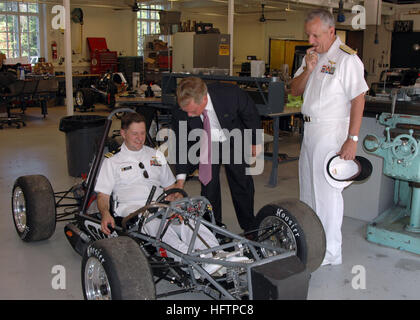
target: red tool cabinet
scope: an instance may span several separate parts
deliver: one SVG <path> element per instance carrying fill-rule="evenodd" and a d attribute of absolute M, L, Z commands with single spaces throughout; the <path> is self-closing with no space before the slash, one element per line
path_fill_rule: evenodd
<path fill-rule="evenodd" d="M 117 72 L 117 66 L 118 62 L 117 57 L 117 51 L 110 51 L 107 46 L 105 38 L 96 38 L 88 37 L 87 39 L 90 52 L 91 63 L 90 72 L 93 74 L 103 74 L 109 71 L 113 72 Z"/>

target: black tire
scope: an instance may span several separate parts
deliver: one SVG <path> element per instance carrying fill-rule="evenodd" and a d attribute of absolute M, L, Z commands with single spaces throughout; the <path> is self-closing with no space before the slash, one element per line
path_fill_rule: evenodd
<path fill-rule="evenodd" d="M 296 251 L 296 254 L 305 265 L 307 269 L 311 272 L 315 271 L 321 264 L 324 258 L 326 249 L 326 239 L 324 230 L 320 220 L 314 211 L 304 203 L 296 199 L 287 199 L 269 204 L 260 209 L 256 217 L 258 229 L 258 241 L 262 242 L 266 241 L 272 245 L 278 246 L 280 242 L 282 248 L 289 250 Z M 264 230 L 275 222 L 280 229 L 274 234 L 275 238 L 271 237 L 264 239 Z M 264 257 L 270 255 L 271 252 L 263 253 Z"/>
<path fill-rule="evenodd" d="M 12 214 L 15 227 L 18 234 L 22 240 L 29 242 L 43 240 L 50 238 L 55 231 L 56 223 L 56 210 L 54 193 L 51 184 L 45 176 L 39 175 L 20 176 L 14 183 L 12 194 Z"/>
<path fill-rule="evenodd" d="M 75 91 L 75 101 L 76 107 L 82 110 L 85 109 L 92 108 L 95 102 L 95 93 L 93 92 L 88 88 L 81 88 Z"/>
<path fill-rule="evenodd" d="M 132 238 L 121 236 L 123 237 L 110 238 L 96 241 L 89 246 L 84 254 L 82 262 L 82 286 L 85 299 L 140 300 L 149 300 L 156 299 L 156 291 L 151 269 L 150 265 L 144 253 L 138 244 Z M 91 278 L 95 276 L 95 272 L 99 273 L 101 280 L 99 284 L 94 282 Z"/>

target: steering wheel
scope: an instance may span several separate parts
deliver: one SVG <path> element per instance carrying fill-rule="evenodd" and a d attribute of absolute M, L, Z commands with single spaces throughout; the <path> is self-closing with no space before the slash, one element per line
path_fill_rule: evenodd
<path fill-rule="evenodd" d="M 394 139 L 391 150 L 392 150 L 392 154 L 399 160 L 410 161 L 417 156 L 418 152 L 418 146 L 417 141 L 415 138 L 408 134 L 401 134 Z"/>
<path fill-rule="evenodd" d="M 154 204 L 147 205 L 131 213 L 127 216 L 123 218 L 122 223 L 121 222 L 122 226 L 125 231 L 129 225 L 133 224 L 136 222 L 139 215 L 144 213 L 147 210 L 151 210 L 160 208 L 164 208 L 168 206 L 169 202 L 164 200 L 168 195 L 176 193 L 181 193 L 184 197 L 188 197 L 188 194 L 182 189 L 177 188 L 173 188 L 165 191 L 160 195 L 159 195 Z M 132 221 L 130 220 L 133 219 Z"/>
<path fill-rule="evenodd" d="M 156 202 L 159 203 L 169 203 L 169 201 L 166 201 L 165 198 L 169 195 L 176 193 L 178 193 L 182 194 L 183 197 L 188 197 L 188 195 L 185 191 L 184 189 L 177 188 L 173 188 L 165 191 L 157 197 Z"/>

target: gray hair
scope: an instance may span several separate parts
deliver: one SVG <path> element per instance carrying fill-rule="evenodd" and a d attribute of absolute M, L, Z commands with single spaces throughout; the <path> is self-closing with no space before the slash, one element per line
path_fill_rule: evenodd
<path fill-rule="evenodd" d="M 325 26 L 330 27 L 335 27 L 335 20 L 333 14 L 329 11 L 325 9 L 319 8 L 320 9 L 315 9 L 309 12 L 306 17 L 305 20 L 305 24 L 310 21 L 314 20 L 316 18 L 320 18 L 320 19 Z"/>
<path fill-rule="evenodd" d="M 181 80 L 177 87 L 177 99 L 178 103 L 181 108 L 189 104 L 193 100 L 196 104 L 200 104 L 203 100 L 203 99 L 207 94 L 207 86 L 205 82 L 201 78 L 195 77 L 188 77 Z"/>

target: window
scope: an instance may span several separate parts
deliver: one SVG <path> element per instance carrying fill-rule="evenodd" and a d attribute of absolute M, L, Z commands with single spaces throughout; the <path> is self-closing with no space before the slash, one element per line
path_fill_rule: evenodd
<path fill-rule="evenodd" d="M 160 28 L 159 21 L 160 17 L 159 14 L 159 10 L 164 10 L 164 5 L 151 5 L 141 4 L 140 9 L 137 13 L 137 41 L 138 45 L 137 52 L 139 56 L 143 56 L 144 52 L 145 36 L 147 35 L 160 34 Z M 160 37 L 163 41 L 163 36 Z"/>
<path fill-rule="evenodd" d="M 39 16 L 39 5 L 36 3 L 25 3 L 14 1 L 0 1 L 0 51 L 5 54 L 9 58 L 16 58 L 26 56 L 31 58 L 31 60 L 40 56 Z"/>

